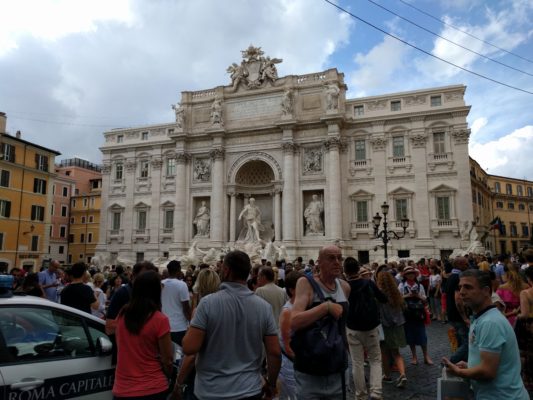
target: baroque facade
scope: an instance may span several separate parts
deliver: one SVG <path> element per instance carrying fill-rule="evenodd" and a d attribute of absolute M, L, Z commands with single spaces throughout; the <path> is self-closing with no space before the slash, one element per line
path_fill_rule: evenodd
<path fill-rule="evenodd" d="M 346 255 L 354 255 L 362 261 L 383 257 L 382 241 L 374 239 L 372 218 L 384 201 L 390 203 L 389 228 L 401 232 L 401 217 L 410 218 L 406 238 L 389 242 L 389 255 L 417 257 L 439 256 L 461 246 L 460 229 L 464 221 L 472 221 L 471 185 L 469 171 L 468 143 L 470 132 L 466 120 L 470 107 L 464 103 L 465 86 L 459 85 L 347 100 L 343 74 L 334 69 L 306 75 L 277 77 L 276 65 L 283 60 L 263 56 L 261 49 L 252 46 L 243 52 L 243 60 L 228 67 L 231 81 L 228 85 L 195 92 L 182 92 L 181 102 L 173 106 L 176 122 L 144 127 L 112 130 L 104 133 L 103 158 L 102 211 L 98 252 L 131 260 L 182 255 L 195 242 L 199 248 L 218 248 L 232 246 L 245 238 L 249 229 L 256 229 L 263 242 L 274 241 L 285 246 L 290 257 L 316 258 L 318 249 L 326 243 L 340 243 Z M 250 223 L 250 197 L 261 214 L 254 228 Z"/>

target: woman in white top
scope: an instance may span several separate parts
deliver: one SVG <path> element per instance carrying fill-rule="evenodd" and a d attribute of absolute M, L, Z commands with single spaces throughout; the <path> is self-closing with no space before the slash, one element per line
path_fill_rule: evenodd
<path fill-rule="evenodd" d="M 93 277 L 94 292 L 95 296 L 99 303 L 98 309 L 92 310 L 92 314 L 102 319 L 106 318 L 105 317 L 105 308 L 107 297 L 101 288 L 105 281 L 105 277 L 102 273 L 96 273 Z"/>

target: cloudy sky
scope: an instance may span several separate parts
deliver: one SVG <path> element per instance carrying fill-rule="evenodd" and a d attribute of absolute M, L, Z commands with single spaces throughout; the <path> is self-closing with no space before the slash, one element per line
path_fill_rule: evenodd
<path fill-rule="evenodd" d="M 8 114 L 8 132 L 22 131 L 23 138 L 60 151 L 60 158 L 79 157 L 100 163 L 99 146 L 103 144 L 103 132 L 113 128 L 172 122 L 174 115 L 170 105 L 179 101 L 181 91 L 205 89 L 229 83 L 226 66 L 241 59 L 240 51 L 252 44 L 262 47 L 266 55 L 284 59 L 278 68 L 279 75 L 310 73 L 334 67 L 345 73 L 350 98 L 455 84 L 467 84 L 466 101 L 473 106 L 468 120 L 472 130 L 470 153 L 489 173 L 533 180 L 533 168 L 529 158 L 533 152 L 533 95 L 492 82 L 445 63 L 390 37 L 322 0 L 111 0 L 3 0 L 0 16 L 0 110 Z M 533 2 L 528 0 L 342 0 L 334 2 L 356 16 L 431 54 L 449 61 L 463 68 L 526 91 L 533 92 Z M 450 43 L 456 42 L 471 52 Z"/>

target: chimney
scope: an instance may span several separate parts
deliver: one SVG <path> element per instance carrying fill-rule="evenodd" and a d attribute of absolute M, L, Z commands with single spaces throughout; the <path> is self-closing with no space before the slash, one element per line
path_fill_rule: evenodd
<path fill-rule="evenodd" d="M 19 130 L 17 130 L 16 134 L 16 138 L 20 139 L 21 137 L 21 131 Z"/>
<path fill-rule="evenodd" d="M 0 134 L 2 134 L 6 133 L 6 129 L 7 117 L 5 113 L 4 112 L 0 112 Z"/>

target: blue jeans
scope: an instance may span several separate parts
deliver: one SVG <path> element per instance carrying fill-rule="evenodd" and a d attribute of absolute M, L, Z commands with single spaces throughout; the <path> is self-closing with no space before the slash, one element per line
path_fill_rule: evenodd
<path fill-rule="evenodd" d="M 300 400 L 343 400 L 342 380 L 341 373 L 337 373 L 324 376 L 317 376 L 304 373 L 295 370 L 294 374 L 296 382 L 297 398 Z"/>
<path fill-rule="evenodd" d="M 458 347 L 455 353 L 450 357 L 450 361 L 455 364 L 461 361 L 468 361 L 468 328 L 464 322 L 453 321 L 449 321 L 453 328 L 455 329 L 458 343 Z"/>

